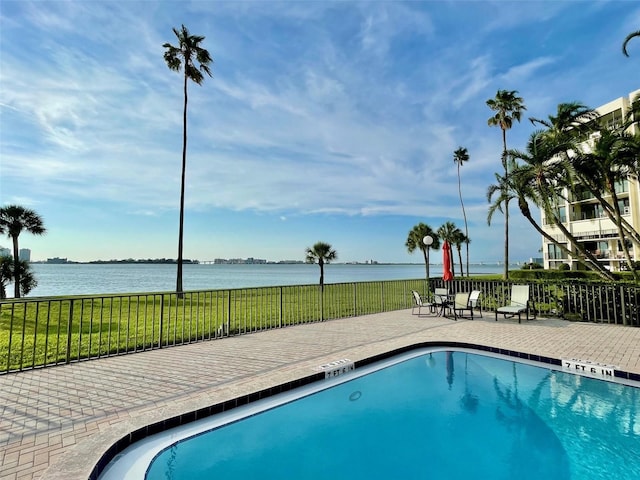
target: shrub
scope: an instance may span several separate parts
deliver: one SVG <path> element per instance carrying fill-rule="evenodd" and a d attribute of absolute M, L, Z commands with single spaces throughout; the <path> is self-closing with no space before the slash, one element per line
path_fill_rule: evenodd
<path fill-rule="evenodd" d="M 540 264 L 535 262 L 530 262 L 532 263 L 526 263 L 520 268 L 523 270 L 532 270 L 543 269 L 543 265 Z"/>

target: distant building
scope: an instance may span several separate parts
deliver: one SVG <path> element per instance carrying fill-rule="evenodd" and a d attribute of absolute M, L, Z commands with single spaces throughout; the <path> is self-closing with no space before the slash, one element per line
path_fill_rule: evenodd
<path fill-rule="evenodd" d="M 54 257 L 52 258 L 48 258 L 46 262 L 46 263 L 53 264 L 64 264 L 69 263 L 67 258 Z"/>
<path fill-rule="evenodd" d="M 250 257 L 246 259 L 235 258 L 231 259 L 226 259 L 218 258 L 214 259 L 214 264 L 266 264 L 268 260 L 262 259 L 258 259 Z"/>
<path fill-rule="evenodd" d="M 29 262 L 31 261 L 31 250 L 27 248 L 23 248 L 19 250 L 19 260 Z"/>
<path fill-rule="evenodd" d="M 8 248 L 0 247 L 0 256 L 12 256 L 12 253 L 10 249 Z"/>

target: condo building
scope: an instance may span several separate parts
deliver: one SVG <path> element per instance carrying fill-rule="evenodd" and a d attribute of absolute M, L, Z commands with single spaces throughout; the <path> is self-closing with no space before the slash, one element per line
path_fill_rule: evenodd
<path fill-rule="evenodd" d="M 622 241 L 627 243 L 632 260 L 640 260 L 640 248 L 628 239 L 620 238 L 616 225 L 603 210 L 599 202 L 586 188 L 582 189 L 578 186 L 575 192 L 564 191 L 563 197 L 567 200 L 562 200 L 558 208 L 560 220 L 570 233 L 609 270 L 618 271 L 626 267 L 627 261 L 623 252 Z M 624 218 L 636 231 L 640 231 L 640 183 L 635 175 L 630 175 L 616 185 L 619 206 Z M 609 128 L 621 126 L 634 98 L 640 95 L 640 89 L 630 93 L 627 97 L 621 97 L 595 109 L 599 116 L 598 121 L 601 126 Z M 544 268 L 557 268 L 562 263 L 567 264 L 573 269 L 577 268 L 578 263 L 575 258 L 565 253 L 556 245 L 543 237 Z M 542 212 L 542 228 L 556 240 L 571 249 L 566 237 L 559 228 L 546 220 L 544 212 Z M 595 132 L 581 145 L 587 150 L 598 137 L 599 133 Z M 639 133 L 638 125 L 631 127 L 630 133 Z M 612 196 L 604 197 L 610 201 Z"/>

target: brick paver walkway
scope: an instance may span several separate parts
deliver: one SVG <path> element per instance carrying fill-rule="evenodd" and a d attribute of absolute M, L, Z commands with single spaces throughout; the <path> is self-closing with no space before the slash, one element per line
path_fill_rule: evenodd
<path fill-rule="evenodd" d="M 540 319 L 520 324 L 512 320 L 494 322 L 491 313 L 483 319 L 455 322 L 443 318 L 413 315 L 407 310 L 286 328 L 219 340 L 8 375 L 0 376 L 0 480 L 35 479 L 41 478 L 66 480 L 86 478 L 103 453 L 117 440 L 142 426 L 308 376 L 318 371 L 320 365 L 343 357 L 356 361 L 423 342 L 462 342 L 505 349 L 555 358 L 572 357 L 614 365 L 625 371 L 640 374 L 640 328 L 566 322 L 558 320 Z"/>

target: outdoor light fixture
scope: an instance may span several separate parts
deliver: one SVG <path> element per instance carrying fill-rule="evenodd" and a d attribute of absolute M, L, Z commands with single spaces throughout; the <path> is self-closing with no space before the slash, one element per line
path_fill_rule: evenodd
<path fill-rule="evenodd" d="M 430 246 L 433 244 L 434 240 L 432 236 L 428 235 L 427 235 L 423 237 L 423 242 L 426 247 L 426 266 L 427 278 L 427 282 L 429 282 L 429 254 Z M 427 285 L 427 289 L 429 289 L 428 283 Z"/>

